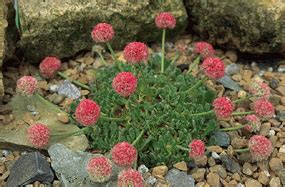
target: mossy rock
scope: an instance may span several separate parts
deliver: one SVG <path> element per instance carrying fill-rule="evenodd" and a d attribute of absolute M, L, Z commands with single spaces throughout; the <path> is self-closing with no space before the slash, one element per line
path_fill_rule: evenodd
<path fill-rule="evenodd" d="M 220 46 L 228 48 L 237 49 L 242 52 L 246 52 L 258 54 L 264 53 L 281 52 L 285 52 L 285 26 L 284 22 L 285 18 L 285 4 L 278 0 L 253 0 L 247 1 L 243 0 L 219 1 L 214 0 L 200 1 L 187 0 L 186 4 L 193 29 L 193 30 L 200 34 L 202 38 Z"/>
<path fill-rule="evenodd" d="M 183 32 L 187 24 L 187 14 L 182 0 L 161 2 L 148 0 L 144 1 L 127 1 L 123 0 L 113 1 L 81 0 L 63 0 L 59 1 L 47 0 L 19 0 L 19 7 L 21 27 L 21 38 L 20 45 L 27 59 L 33 62 L 37 62 L 47 55 L 55 55 L 61 58 L 71 56 L 84 49 L 90 49 L 94 43 L 91 38 L 91 31 L 94 25 L 101 22 L 107 22 L 113 25 L 116 34 L 112 42 L 113 48 L 122 48 L 128 42 L 135 41 L 142 41 L 146 42 L 160 40 L 160 30 L 156 29 L 154 21 L 155 17 L 159 12 L 168 11 L 173 13 L 177 20 L 177 25 L 175 29 L 167 34 L 169 37 L 177 34 Z"/>

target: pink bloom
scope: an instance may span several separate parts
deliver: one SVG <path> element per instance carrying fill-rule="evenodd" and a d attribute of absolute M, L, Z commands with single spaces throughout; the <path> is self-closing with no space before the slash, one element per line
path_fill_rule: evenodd
<path fill-rule="evenodd" d="M 88 99 L 83 99 L 76 108 L 75 115 L 76 120 L 80 123 L 85 126 L 89 126 L 95 124 L 98 119 L 100 115 L 100 107 L 97 103 L 92 100 Z"/>
<path fill-rule="evenodd" d="M 255 112 L 257 116 L 266 118 L 270 118 L 274 116 L 275 111 L 274 107 L 267 99 L 261 98 L 259 99 L 255 101 L 254 100 L 253 106 L 254 112 Z"/>
<path fill-rule="evenodd" d="M 39 149 L 46 147 L 48 144 L 49 143 L 50 131 L 46 125 L 39 123 L 37 123 L 31 126 L 27 129 L 27 133 L 28 141 L 36 148 L 41 148 Z"/>
<path fill-rule="evenodd" d="M 112 25 L 111 25 L 107 23 L 100 23 L 95 26 L 94 26 L 92 31 L 91 34 L 92 37 L 95 42 L 106 42 L 110 41 L 113 37 L 115 33 L 113 29 Z"/>
<path fill-rule="evenodd" d="M 118 176 L 118 187 L 143 187 L 143 178 L 141 174 L 137 171 L 133 169 L 128 169 L 120 172 Z"/>
<path fill-rule="evenodd" d="M 204 72 L 209 78 L 214 79 L 219 79 L 223 77 L 225 73 L 225 69 L 223 61 L 219 58 L 215 57 L 209 57 L 205 59 L 202 64 L 202 69 L 203 67 Z"/>
<path fill-rule="evenodd" d="M 245 120 L 247 121 L 248 125 L 245 126 L 245 129 L 251 132 L 258 132 L 260 128 L 261 124 L 261 123 L 259 119 L 256 115 L 252 114 L 254 115 L 249 115 L 245 116 Z"/>
<path fill-rule="evenodd" d="M 195 139 L 187 146 L 192 150 L 189 153 L 189 157 L 195 159 L 199 158 L 203 156 L 204 156 L 205 152 L 205 146 L 204 142 L 200 140 Z"/>
<path fill-rule="evenodd" d="M 127 44 L 124 49 L 123 53 L 124 59 L 128 62 L 133 64 L 143 62 L 141 61 L 147 60 L 148 56 L 148 48 L 144 43 L 140 42 L 132 42 L 128 44 Z"/>
<path fill-rule="evenodd" d="M 176 25 L 176 20 L 174 16 L 169 12 L 164 12 L 160 13 L 160 14 L 156 16 L 155 21 L 156 27 L 163 29 L 168 29 L 166 28 L 173 29 Z"/>
<path fill-rule="evenodd" d="M 17 90 L 20 92 L 24 95 L 31 96 L 35 91 L 37 87 L 37 79 L 31 76 L 25 76 L 21 77 L 21 78 L 17 80 Z"/>
<path fill-rule="evenodd" d="M 61 62 L 58 58 L 50 56 L 51 57 L 47 57 L 43 59 L 39 66 L 40 71 L 43 76 L 47 78 L 51 78 L 56 72 L 57 71 L 59 70 L 61 66 Z"/>
<path fill-rule="evenodd" d="M 268 99 L 270 96 L 270 88 L 266 83 L 259 81 L 252 81 L 254 82 L 250 85 L 249 92 L 255 96 L 255 97 L 259 98 L 263 98 Z"/>
<path fill-rule="evenodd" d="M 100 157 L 91 158 L 88 163 L 86 169 L 90 178 L 92 181 L 101 183 L 105 182 L 110 179 L 110 178 L 112 174 L 112 168 L 111 161 L 107 158 L 103 156 L 98 156 Z"/>
<path fill-rule="evenodd" d="M 123 167 L 128 166 L 130 166 L 136 161 L 137 157 L 137 153 L 136 148 L 127 142 L 121 142 L 117 144 L 112 148 L 111 153 L 113 162 L 119 166 Z"/>
<path fill-rule="evenodd" d="M 258 161 L 267 160 L 269 156 L 270 156 L 273 150 L 272 143 L 265 137 L 261 135 L 255 135 L 251 137 L 248 143 L 248 147 L 252 156 L 253 160 Z"/>
<path fill-rule="evenodd" d="M 120 74 L 119 72 L 113 80 L 112 86 L 115 91 L 120 95 L 124 97 L 126 97 L 132 94 L 136 91 L 137 85 L 137 78 L 130 72 L 121 72 Z"/>
<path fill-rule="evenodd" d="M 230 117 L 234 109 L 234 105 L 231 100 L 227 97 L 218 97 L 220 98 L 216 98 L 213 102 L 214 111 L 215 113 L 218 118 L 226 118 Z"/>
<path fill-rule="evenodd" d="M 215 51 L 212 45 L 206 42 L 196 42 L 193 44 L 194 48 L 194 53 L 200 54 L 203 59 L 206 59 L 208 57 L 213 57 L 215 53 Z"/>

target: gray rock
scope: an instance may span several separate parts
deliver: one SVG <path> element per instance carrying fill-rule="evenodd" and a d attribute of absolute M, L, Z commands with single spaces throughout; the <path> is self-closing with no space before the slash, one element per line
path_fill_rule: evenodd
<path fill-rule="evenodd" d="M 226 75 L 225 76 L 217 80 L 217 82 L 221 83 L 223 86 L 232 90 L 237 91 L 241 90 L 241 88 L 236 82 L 232 80 L 230 76 Z"/>
<path fill-rule="evenodd" d="M 281 121 L 285 121 L 285 111 L 283 110 L 279 111 L 277 111 L 277 118 Z"/>
<path fill-rule="evenodd" d="M 240 70 L 239 66 L 237 64 L 233 63 L 231 64 L 229 64 L 225 69 L 225 74 L 230 75 L 232 75 L 238 73 Z"/>
<path fill-rule="evenodd" d="M 170 183 L 171 187 L 195 187 L 195 182 L 194 178 L 190 175 L 189 176 L 186 172 L 180 171 L 176 169 L 173 169 L 169 170 L 165 177 L 168 182 Z"/>
<path fill-rule="evenodd" d="M 47 161 L 45 157 L 45 156 L 38 152 L 33 152 L 22 156 L 17 160 L 11 169 L 10 173 L 11 172 L 7 182 L 7 186 L 12 187 L 21 186 L 19 185 L 24 185 L 35 182 L 35 181 L 39 181 L 43 183 L 50 183 L 54 180 L 54 175 L 50 167 L 50 165 Z"/>
<path fill-rule="evenodd" d="M 228 134 L 224 132 L 220 131 L 216 131 L 211 135 L 210 139 L 214 141 L 215 144 L 220 146 L 223 147 L 228 147 L 230 144 L 230 138 Z"/>
<path fill-rule="evenodd" d="M 224 155 L 220 155 L 222 163 L 222 164 L 229 172 L 234 173 L 240 173 L 241 171 L 241 169 L 239 163 L 238 163 L 229 157 L 230 156 Z"/>
<path fill-rule="evenodd" d="M 69 98 L 76 99 L 80 98 L 81 94 L 79 89 L 73 84 L 68 80 L 64 80 L 63 84 L 59 86 L 58 91 L 57 89 L 58 93 L 59 94 L 64 95 Z"/>
<path fill-rule="evenodd" d="M 285 185 L 285 169 L 281 169 L 283 170 L 279 171 L 278 175 L 282 184 L 283 184 L 284 187 Z"/>
<path fill-rule="evenodd" d="M 52 160 L 51 164 L 53 169 L 55 170 L 56 174 L 65 187 L 75 187 L 79 186 L 90 187 L 112 186 L 113 183 L 105 183 L 101 184 L 92 182 L 89 178 L 86 170 L 86 166 L 90 158 L 99 156 L 103 156 L 99 154 L 93 154 L 85 152 L 79 151 L 73 151 L 61 144 L 54 144 L 47 150 Z M 121 168 L 119 168 L 113 164 L 113 175 L 110 180 L 114 182 Z"/>
<path fill-rule="evenodd" d="M 149 170 L 145 165 L 141 165 L 138 167 L 138 171 L 142 174 L 144 174 L 148 172 Z"/>
<path fill-rule="evenodd" d="M 276 89 L 279 85 L 279 81 L 276 79 L 274 78 L 269 81 L 269 85 L 272 89 Z"/>

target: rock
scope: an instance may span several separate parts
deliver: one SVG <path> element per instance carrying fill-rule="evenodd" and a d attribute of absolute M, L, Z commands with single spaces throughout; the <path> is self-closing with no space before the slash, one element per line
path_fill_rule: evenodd
<path fill-rule="evenodd" d="M 211 135 L 210 139 L 215 143 L 213 144 L 223 147 L 228 147 L 230 144 L 230 138 L 228 134 L 224 132 L 220 131 L 216 131 Z"/>
<path fill-rule="evenodd" d="M 271 124 L 269 123 L 264 123 L 262 124 L 261 124 L 259 133 L 261 134 L 259 135 L 267 136 L 269 133 L 271 126 Z"/>
<path fill-rule="evenodd" d="M 215 173 L 209 173 L 207 176 L 207 183 L 212 187 L 220 187 L 221 185 L 219 177 L 219 175 Z"/>
<path fill-rule="evenodd" d="M 224 150 L 219 146 L 210 146 L 206 149 L 211 152 L 213 152 L 220 153 Z"/>
<path fill-rule="evenodd" d="M 240 69 L 238 65 L 234 63 L 230 64 L 225 68 L 225 74 L 230 76 L 235 74 L 239 73 Z"/>
<path fill-rule="evenodd" d="M 205 166 L 207 163 L 207 156 L 205 155 L 201 157 L 194 160 L 195 164 L 199 166 Z"/>
<path fill-rule="evenodd" d="M 199 168 L 193 173 L 192 174 L 193 179 L 194 178 L 196 182 L 200 182 L 204 180 L 204 177 L 206 170 L 205 168 Z"/>
<path fill-rule="evenodd" d="M 153 20 L 160 10 L 166 10 L 173 13 L 177 21 L 175 29 L 171 30 L 168 34 L 173 36 L 184 31 L 187 25 L 187 13 L 184 6 L 183 1 L 162 2 L 158 1 L 154 2 L 149 0 L 137 2 L 118 0 L 120 1 L 108 1 L 86 0 L 88 1 L 66 0 L 57 2 L 53 1 L 31 0 L 30 1 L 18 0 L 19 4 L 21 27 L 22 32 L 20 45 L 25 55 L 29 60 L 38 61 L 44 57 L 52 54 L 61 58 L 71 56 L 84 49 L 90 48 L 96 43 L 92 41 L 90 33 L 94 25 L 101 22 L 106 22 L 112 24 L 116 33 L 111 42 L 116 48 L 122 48 L 126 43 L 134 40 L 147 42 L 157 40 L 161 34 L 161 30 L 156 28 Z M 30 25 L 33 25 L 32 30 Z"/>
<path fill-rule="evenodd" d="M 283 169 L 283 164 L 281 159 L 277 158 L 272 158 L 269 163 L 269 165 L 272 170 L 272 171 L 277 172 Z"/>
<path fill-rule="evenodd" d="M 285 169 L 282 169 L 282 170 L 278 172 L 278 175 L 280 179 L 281 183 L 281 184 L 285 185 Z"/>
<path fill-rule="evenodd" d="M 249 83 L 250 81 L 251 83 L 252 71 L 250 70 L 244 70 L 243 73 L 242 77 L 244 78 L 242 79 Z"/>
<path fill-rule="evenodd" d="M 279 153 L 285 153 L 285 145 L 282 145 L 279 150 Z"/>
<path fill-rule="evenodd" d="M 251 164 L 247 162 L 245 162 L 243 166 L 243 173 L 250 176 L 253 174 L 253 169 Z"/>
<path fill-rule="evenodd" d="M 157 179 L 155 177 L 151 176 L 150 176 L 145 180 L 145 184 L 152 186 L 157 182 Z"/>
<path fill-rule="evenodd" d="M 231 50 L 227 50 L 229 51 L 226 51 L 225 56 L 229 58 L 233 63 L 236 63 L 238 59 L 238 57 L 236 51 Z"/>
<path fill-rule="evenodd" d="M 73 84 L 68 80 L 64 80 L 63 84 L 59 86 L 58 91 L 57 89 L 58 93 L 59 94 L 64 95 L 69 98 L 76 99 L 80 98 L 81 94 L 79 89 Z"/>
<path fill-rule="evenodd" d="M 279 110 L 281 111 L 277 111 L 277 118 L 281 121 L 285 121 L 285 110 Z"/>
<path fill-rule="evenodd" d="M 63 94 L 62 96 L 60 93 L 60 95 L 56 95 L 56 96 L 53 101 L 53 103 L 57 105 L 61 103 L 64 99 L 65 98 Z"/>
<path fill-rule="evenodd" d="M 274 78 L 270 79 L 269 84 L 269 85 L 272 89 L 276 89 L 279 85 L 279 81 L 277 79 Z"/>
<path fill-rule="evenodd" d="M 58 121 L 59 121 L 65 124 L 69 123 L 69 118 L 67 114 L 63 113 L 58 113 L 57 116 Z"/>
<path fill-rule="evenodd" d="M 243 0 L 233 1 L 225 1 L 223 2 L 212 0 L 206 1 L 187 1 L 186 6 L 190 18 L 193 22 L 193 28 L 196 33 L 200 33 L 202 40 L 208 40 L 210 43 L 215 44 L 228 49 L 237 49 L 242 52 L 255 53 L 257 54 L 273 52 L 282 52 L 285 50 L 282 47 L 284 43 L 283 36 L 283 30 L 277 28 L 282 28 L 283 24 L 285 9 L 281 1 L 277 0 L 247 1 L 245 4 Z M 231 23 L 226 26 L 225 28 L 225 23 Z"/>
<path fill-rule="evenodd" d="M 187 175 L 187 173 L 182 171 L 180 171 L 176 169 L 171 169 L 166 175 L 165 179 L 170 183 L 172 187 L 195 187 L 195 181 L 191 175 Z"/>
<path fill-rule="evenodd" d="M 168 170 L 168 167 L 163 165 L 162 166 L 158 166 L 153 168 L 152 173 L 153 176 L 160 176 L 164 177 L 166 174 Z"/>
<path fill-rule="evenodd" d="M 269 185 L 271 187 L 282 187 L 281 184 L 280 179 L 278 177 L 274 177 L 270 180 Z"/>
<path fill-rule="evenodd" d="M 241 90 L 241 87 L 234 81 L 233 81 L 231 77 L 227 75 L 225 75 L 225 76 L 217 80 L 217 82 L 222 84 L 225 88 L 228 88 L 232 90 L 237 91 Z"/>
<path fill-rule="evenodd" d="M 269 181 L 269 177 L 264 173 L 266 172 L 261 172 L 258 178 L 258 180 L 261 184 L 266 185 L 268 185 Z"/>
<path fill-rule="evenodd" d="M 240 173 L 241 169 L 239 164 L 231 158 L 226 155 L 220 155 L 222 162 L 223 166 L 230 172 L 235 173 Z"/>
<path fill-rule="evenodd" d="M 179 162 L 173 165 L 173 167 L 182 171 L 183 171 L 187 172 L 188 168 L 187 167 L 187 163 L 184 161 L 180 162 Z"/>
<path fill-rule="evenodd" d="M 50 167 L 50 165 L 47 161 L 44 155 L 43 155 L 38 152 L 33 152 L 22 156 L 17 160 L 11 169 L 10 174 L 10 175 L 7 182 L 7 186 L 17 186 L 24 185 L 35 182 L 35 181 L 39 181 L 43 183 L 49 183 L 53 181 L 54 177 L 54 175 Z"/>
<path fill-rule="evenodd" d="M 242 76 L 240 74 L 236 74 L 232 76 L 232 78 L 234 81 L 239 82 L 242 80 Z"/>
<path fill-rule="evenodd" d="M 278 86 L 280 87 L 276 88 L 277 89 L 275 90 L 279 92 L 281 96 L 285 96 L 285 86 Z"/>
<path fill-rule="evenodd" d="M 168 183 L 167 181 L 160 179 L 158 179 L 155 184 L 155 187 L 170 187 L 169 181 Z"/>
<path fill-rule="evenodd" d="M 247 146 L 248 142 L 247 140 L 242 138 L 241 138 L 236 137 L 232 138 L 231 144 L 234 149 L 238 149 L 243 148 Z"/>
<path fill-rule="evenodd" d="M 70 186 L 74 187 L 83 185 L 85 187 L 99 186 L 100 185 L 89 180 L 88 174 L 86 170 L 86 166 L 90 158 L 99 156 L 103 156 L 99 154 L 92 154 L 87 152 L 77 151 L 73 151 L 61 144 L 53 144 L 48 150 L 51 160 L 51 165 L 54 170 L 55 170 L 56 174 L 63 184 L 65 186 Z M 113 175 L 110 180 L 114 181 L 118 174 L 121 169 L 116 166 L 112 162 L 113 170 Z"/>
<path fill-rule="evenodd" d="M 221 178 L 225 179 L 227 177 L 227 173 L 225 169 L 220 165 L 216 165 L 212 167 L 211 166 L 210 171 L 213 173 L 217 173 Z"/>
<path fill-rule="evenodd" d="M 145 165 L 141 165 L 138 167 L 138 171 L 142 174 L 144 174 L 148 172 L 149 170 Z"/>
<path fill-rule="evenodd" d="M 248 179 L 245 183 L 245 187 L 262 187 L 262 185 L 257 181 L 253 179 Z"/>

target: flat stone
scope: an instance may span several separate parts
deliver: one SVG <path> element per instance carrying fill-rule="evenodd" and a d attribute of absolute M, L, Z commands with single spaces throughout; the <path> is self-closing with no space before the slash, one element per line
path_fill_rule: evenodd
<path fill-rule="evenodd" d="M 272 171 L 277 172 L 283 169 L 283 164 L 281 159 L 277 158 L 272 158 L 269 163 L 269 165 L 272 170 Z"/>
<path fill-rule="evenodd" d="M 80 98 L 81 94 L 79 89 L 73 84 L 68 80 L 64 80 L 63 84 L 59 86 L 57 91 L 59 95 L 60 94 L 63 95 L 69 98 L 76 99 Z"/>
<path fill-rule="evenodd" d="M 235 173 L 240 173 L 241 169 L 239 163 L 238 163 L 228 156 L 226 155 L 220 155 L 222 162 L 223 166 L 230 172 Z"/>
<path fill-rule="evenodd" d="M 182 171 L 183 171 L 187 172 L 188 168 L 187 167 L 187 163 L 184 161 L 180 162 L 179 162 L 173 165 L 173 167 Z"/>
<path fill-rule="evenodd" d="M 253 173 L 253 168 L 251 164 L 247 162 L 245 162 L 243 166 L 243 170 L 242 170 L 244 174 L 251 176 Z"/>
<path fill-rule="evenodd" d="M 43 183 L 50 183 L 54 180 L 54 175 L 50 167 L 50 165 L 47 161 L 44 155 L 43 155 L 38 152 L 33 152 L 24 155 L 19 158 L 15 163 L 11 169 L 9 179 L 8 177 L 7 185 L 12 187 L 17 186 L 24 185 L 32 183 L 36 181 L 39 181 Z"/>
<path fill-rule="evenodd" d="M 207 183 L 212 187 L 219 187 L 221 186 L 220 182 L 219 175 L 215 173 L 209 173 L 207 176 Z"/>
<path fill-rule="evenodd" d="M 212 142 L 216 142 L 213 144 L 215 144 L 222 147 L 228 147 L 230 144 L 230 138 L 228 134 L 224 132 L 220 131 L 216 131 L 211 135 L 210 139 L 214 141 Z"/>
<path fill-rule="evenodd" d="M 206 174 L 206 169 L 204 168 L 199 168 L 193 173 L 192 174 L 192 175 L 196 182 L 200 182 L 204 180 L 205 172 Z"/>
<path fill-rule="evenodd" d="M 261 172 L 258 178 L 258 180 L 261 184 L 266 185 L 268 185 L 269 181 L 269 177 L 264 173 L 266 172 Z"/>
<path fill-rule="evenodd" d="M 153 176 L 165 176 L 168 170 L 168 167 L 163 165 L 161 166 L 157 166 L 153 168 L 152 173 Z"/>
<path fill-rule="evenodd" d="M 257 181 L 253 179 L 248 179 L 245 183 L 245 187 L 262 187 L 262 184 L 261 184 Z"/>
<path fill-rule="evenodd" d="M 230 64 L 225 68 L 225 74 L 229 75 L 233 75 L 234 74 L 239 73 L 240 69 L 238 65 L 234 63 Z"/>
<path fill-rule="evenodd" d="M 280 180 L 278 177 L 274 177 L 270 180 L 269 185 L 271 187 L 282 187 Z"/>
<path fill-rule="evenodd" d="M 225 169 L 224 170 L 223 166 L 219 165 L 216 165 L 210 168 L 210 170 L 211 172 L 216 173 L 222 178 L 225 179 L 227 177 L 227 173 Z"/>
<path fill-rule="evenodd" d="M 218 83 L 220 83 L 226 88 L 230 89 L 234 91 L 238 91 L 242 89 L 235 81 L 233 81 L 231 77 L 227 75 L 225 75 L 225 76 L 217 80 Z"/>
<path fill-rule="evenodd" d="M 192 176 L 187 174 L 186 172 L 180 171 L 176 169 L 172 169 L 170 170 L 169 170 L 165 177 L 167 181 L 171 184 L 172 187 L 195 187 L 195 181 Z"/>

